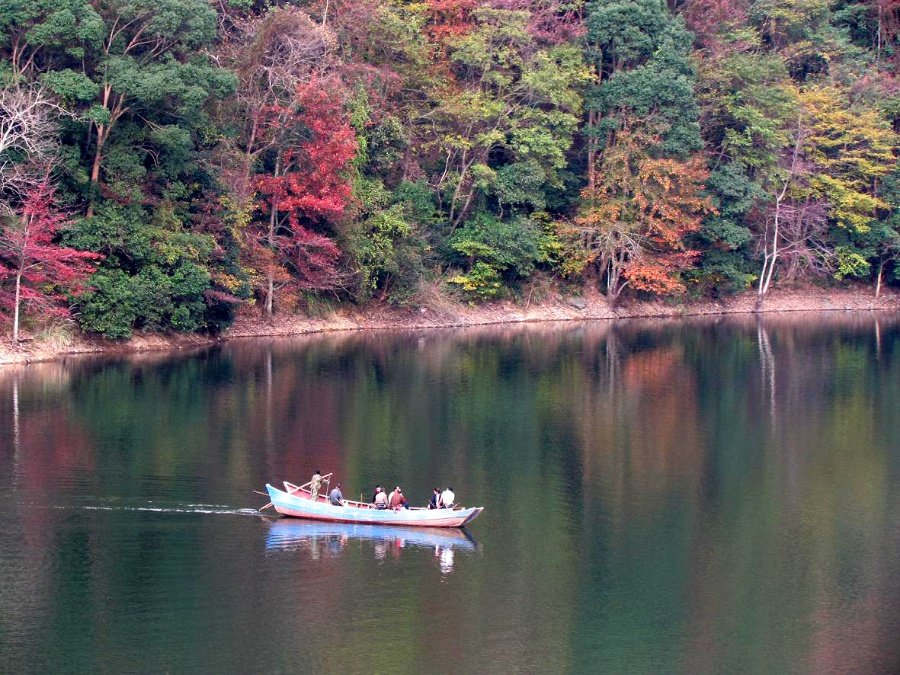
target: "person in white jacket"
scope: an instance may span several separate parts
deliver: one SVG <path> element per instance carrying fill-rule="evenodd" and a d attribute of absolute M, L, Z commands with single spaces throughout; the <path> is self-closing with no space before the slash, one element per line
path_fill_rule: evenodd
<path fill-rule="evenodd" d="M 440 508 L 452 508 L 455 504 L 455 495 L 452 488 L 448 486 L 441 494 L 440 503 Z"/>

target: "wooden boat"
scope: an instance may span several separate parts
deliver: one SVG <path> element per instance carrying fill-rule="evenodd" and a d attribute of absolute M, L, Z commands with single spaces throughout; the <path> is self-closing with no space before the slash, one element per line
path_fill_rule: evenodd
<path fill-rule="evenodd" d="M 406 527 L 459 528 L 471 522 L 481 514 L 483 507 L 443 509 L 431 509 L 416 507 L 401 510 L 377 509 L 372 504 L 344 499 L 344 506 L 333 506 L 327 498 L 325 489 L 314 501 L 308 483 L 301 486 L 294 485 L 285 481 L 283 491 L 267 483 L 266 488 L 271 500 L 270 504 L 280 514 L 284 516 L 332 522 L 406 526 Z M 323 478 L 326 486 L 331 474 L 326 474 Z"/>

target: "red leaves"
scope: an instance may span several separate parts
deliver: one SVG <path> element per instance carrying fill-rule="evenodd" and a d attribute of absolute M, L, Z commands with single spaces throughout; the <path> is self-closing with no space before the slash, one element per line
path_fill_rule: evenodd
<path fill-rule="evenodd" d="M 295 233 L 294 239 L 295 245 L 295 269 L 299 279 L 300 287 L 309 290 L 323 290 L 338 287 L 340 276 L 337 269 L 337 263 L 340 256 L 340 250 L 333 240 L 325 236 L 317 234 L 300 226 Z"/>
<path fill-rule="evenodd" d="M 428 12 L 430 19 L 428 30 L 432 37 L 438 40 L 467 34 L 473 27 L 473 12 L 481 7 L 517 11 L 529 12 L 528 32 L 538 41 L 548 44 L 560 44 L 581 36 L 585 32 L 579 6 L 557 0 L 491 0 L 487 3 L 476 0 L 427 0 Z"/>
<path fill-rule="evenodd" d="M 722 49 L 721 37 L 724 33 L 745 22 L 748 14 L 750 4 L 749 0 L 686 0 L 682 13 L 689 29 L 695 33 L 699 43 L 705 47 L 714 51 L 718 51 Z"/>
<path fill-rule="evenodd" d="M 496 8 L 517 11 L 527 11 L 530 15 L 528 31 L 537 41 L 547 44 L 558 45 L 581 37 L 585 32 L 581 14 L 582 6 L 575 3 L 570 3 L 563 0 L 492 0 L 491 5 Z"/>
<path fill-rule="evenodd" d="M 352 195 L 351 184 L 344 174 L 354 156 L 357 146 L 355 133 L 345 118 L 339 83 L 335 80 L 314 78 L 298 88 L 296 100 L 299 111 L 287 114 L 281 109 L 270 115 L 273 134 L 285 131 L 298 132 L 302 140 L 278 148 L 277 175 L 260 176 L 256 182 L 258 193 L 263 196 L 259 205 L 265 213 L 275 209 L 278 222 L 277 233 L 269 232 L 269 242 L 296 272 L 299 287 L 308 290 L 318 290 L 337 287 L 339 277 L 337 263 L 341 252 L 331 238 L 314 231 L 315 227 L 333 223 L 342 217 Z"/>
<path fill-rule="evenodd" d="M 293 227 L 304 221 L 333 221 L 342 215 L 351 198 L 351 185 L 343 175 L 355 153 L 357 145 L 354 131 L 344 118 L 342 102 L 332 94 L 334 83 L 327 80 L 314 79 L 298 88 L 296 101 L 301 110 L 278 124 L 302 125 L 309 139 L 283 149 L 281 153 L 284 171 L 281 175 L 260 177 L 257 182 L 258 191 L 269 198 L 261 206 L 270 208 L 273 202 L 278 210 L 287 214 Z"/>
<path fill-rule="evenodd" d="M 55 190 L 48 182 L 42 182 L 28 192 L 16 218 L 5 227 L 0 238 L 0 308 L 15 312 L 17 281 L 19 286 L 19 302 L 38 307 L 46 312 L 63 315 L 68 311 L 62 304 L 66 298 L 65 292 L 76 293 L 80 290 L 80 283 L 94 271 L 96 262 L 102 259 L 102 255 L 64 247 L 55 242 L 60 229 L 67 223 L 65 214 L 56 209 L 54 204 Z"/>

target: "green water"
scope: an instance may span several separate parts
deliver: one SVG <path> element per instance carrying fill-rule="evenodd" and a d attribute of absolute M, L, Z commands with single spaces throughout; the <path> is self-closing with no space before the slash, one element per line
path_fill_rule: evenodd
<path fill-rule="evenodd" d="M 354 334 L 271 341 L 243 341 L 192 354 L 140 356 L 129 360 L 79 359 L 0 370 L 0 672 L 331 672 L 890 673 L 900 662 L 900 320 L 886 315 L 834 315 L 826 317 L 674 323 L 569 324 L 462 331 Z M 461 503 L 487 507 L 465 536 L 270 521 L 252 513 L 267 500 L 252 493 L 268 482 L 304 482 L 316 467 L 335 472 L 349 496 L 400 483 L 413 501 L 425 504 L 432 486 L 452 484 Z"/>

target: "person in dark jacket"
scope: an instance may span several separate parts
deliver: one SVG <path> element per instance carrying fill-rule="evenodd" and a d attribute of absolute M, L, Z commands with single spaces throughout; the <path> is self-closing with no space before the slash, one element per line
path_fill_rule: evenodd
<path fill-rule="evenodd" d="M 435 487 L 429 503 L 428 505 L 428 509 L 437 509 L 439 508 L 441 492 L 439 488 Z"/>
<path fill-rule="evenodd" d="M 341 485 L 339 482 L 331 491 L 329 495 L 329 500 L 332 505 L 337 506 L 344 506 L 343 496 L 341 490 Z"/>

